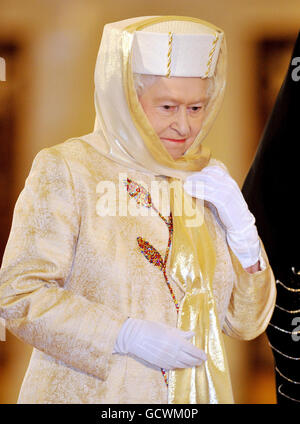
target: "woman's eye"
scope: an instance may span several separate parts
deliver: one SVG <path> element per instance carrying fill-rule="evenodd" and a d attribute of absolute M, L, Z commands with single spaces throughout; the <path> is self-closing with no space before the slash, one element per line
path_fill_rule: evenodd
<path fill-rule="evenodd" d="M 203 107 L 199 106 L 194 106 L 190 108 L 192 109 L 190 110 L 194 111 L 198 111 Z"/>
<path fill-rule="evenodd" d="M 168 110 L 170 110 L 172 106 L 168 105 L 163 105 L 163 109 Z"/>

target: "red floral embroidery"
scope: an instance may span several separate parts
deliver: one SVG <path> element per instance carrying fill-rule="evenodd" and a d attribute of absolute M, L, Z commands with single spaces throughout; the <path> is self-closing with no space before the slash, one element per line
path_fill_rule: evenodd
<path fill-rule="evenodd" d="M 170 214 L 169 218 L 167 219 L 161 215 L 159 211 L 155 207 L 152 202 L 151 196 L 144 187 L 133 181 L 127 178 L 124 182 L 127 189 L 128 193 L 131 197 L 135 198 L 138 205 L 143 206 L 148 208 L 152 207 L 158 214 L 167 226 L 169 231 L 169 235 L 168 244 L 164 259 L 162 256 L 150 243 L 141 237 L 137 237 L 137 242 L 141 252 L 149 262 L 155 266 L 160 268 L 163 273 L 165 281 L 168 287 L 176 308 L 177 312 L 179 311 L 179 305 L 177 301 L 174 293 L 167 276 L 166 269 L 167 262 L 171 244 L 173 229 L 172 215 Z M 167 374 L 165 370 L 161 369 L 166 385 L 168 386 Z"/>

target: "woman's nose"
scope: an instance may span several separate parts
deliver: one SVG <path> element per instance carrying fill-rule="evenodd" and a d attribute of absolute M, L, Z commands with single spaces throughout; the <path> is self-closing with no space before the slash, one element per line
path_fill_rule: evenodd
<path fill-rule="evenodd" d="M 176 114 L 173 124 L 173 128 L 177 130 L 183 138 L 189 136 L 190 130 L 190 126 L 189 119 L 187 111 L 187 109 L 183 107 L 184 108 L 179 108 L 178 112 Z"/>

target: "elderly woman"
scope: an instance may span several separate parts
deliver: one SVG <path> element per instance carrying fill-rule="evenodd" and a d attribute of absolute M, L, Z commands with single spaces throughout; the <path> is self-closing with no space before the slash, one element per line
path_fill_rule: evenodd
<path fill-rule="evenodd" d="M 253 339 L 265 330 L 273 311 L 275 299 L 274 277 L 250 212 L 237 186 L 222 163 L 210 157 L 210 152 L 201 143 L 212 124 L 221 104 L 225 85 L 226 47 L 223 31 L 210 24 L 193 18 L 168 16 L 135 18 L 105 25 L 95 71 L 95 95 L 96 121 L 93 133 L 42 150 L 36 156 L 24 188 L 15 206 L 12 228 L 3 260 L 0 278 L 0 316 L 6 319 L 7 328 L 22 340 L 34 347 L 17 403 L 234 403 L 222 332 L 239 339 Z"/>

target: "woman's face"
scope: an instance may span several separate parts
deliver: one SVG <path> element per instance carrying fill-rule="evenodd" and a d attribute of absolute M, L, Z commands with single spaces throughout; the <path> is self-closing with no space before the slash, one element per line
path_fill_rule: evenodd
<path fill-rule="evenodd" d="M 156 81 L 142 92 L 139 96 L 139 100 L 150 122 L 169 154 L 175 159 L 179 159 L 192 144 L 201 129 L 206 112 L 206 106 L 209 99 L 208 94 L 209 80 L 193 77 L 158 77 Z"/>

